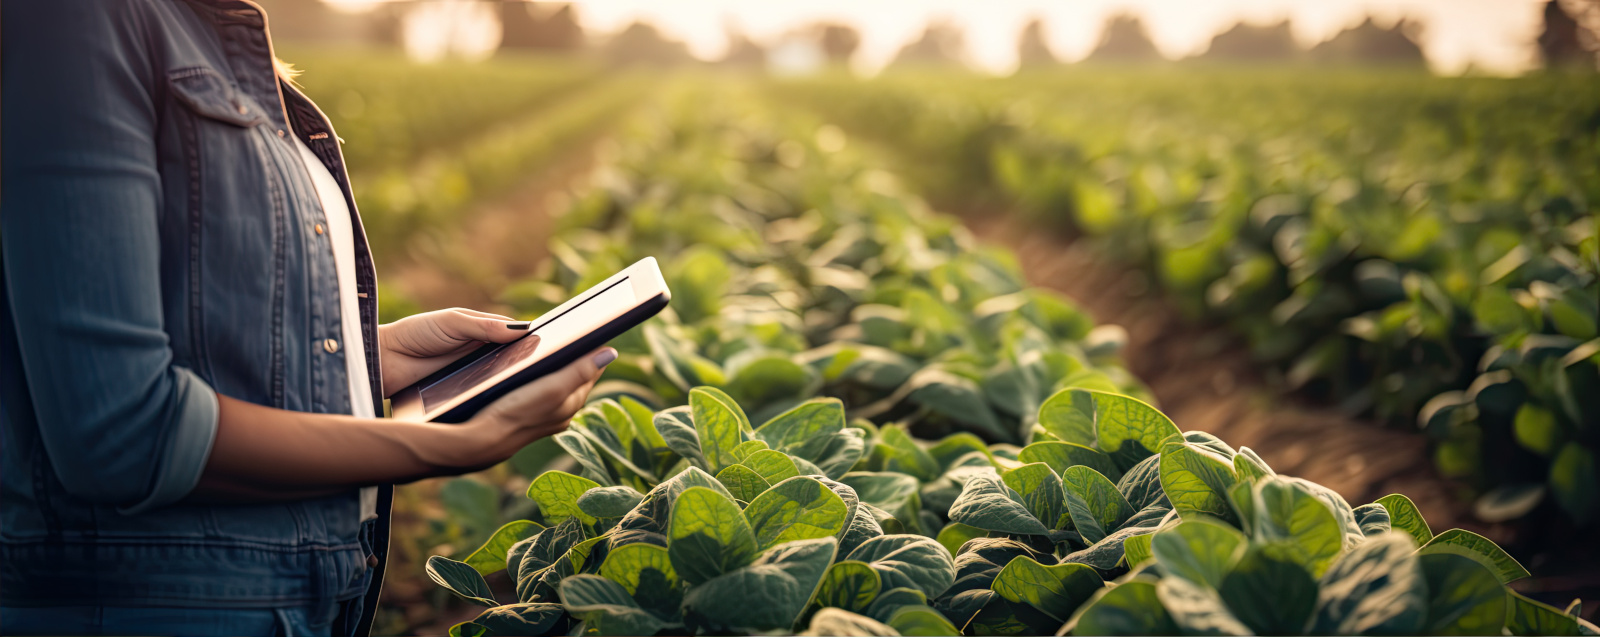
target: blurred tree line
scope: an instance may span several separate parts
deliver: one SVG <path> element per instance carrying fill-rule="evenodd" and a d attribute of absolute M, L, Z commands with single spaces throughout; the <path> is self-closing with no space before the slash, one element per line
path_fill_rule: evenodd
<path fill-rule="evenodd" d="M 1241 22 L 1214 36 L 1206 51 L 1182 61 L 1232 63 L 1285 63 L 1327 65 L 1378 65 L 1423 67 L 1427 61 L 1419 44 L 1425 25 L 1405 18 L 1385 26 L 1369 18 L 1308 49 L 1298 45 L 1287 20 L 1265 26 Z M 501 26 L 500 51 L 590 51 L 615 64 L 664 66 L 697 63 L 686 47 L 647 23 L 634 23 L 616 34 L 600 37 L 585 32 L 571 4 L 501 0 L 468 0 L 488 3 Z M 273 31 L 279 39 L 296 41 L 401 44 L 404 15 L 419 2 L 384 3 L 365 15 L 330 10 L 321 0 L 259 0 L 270 14 Z M 1542 66 L 1549 68 L 1595 69 L 1600 40 L 1600 0 L 1547 0 L 1543 7 L 1543 26 L 1533 45 Z M 748 69 L 765 68 L 775 47 L 809 47 L 811 57 L 831 66 L 847 65 L 859 47 L 861 34 L 847 24 L 821 23 L 799 27 L 764 46 L 731 24 L 725 24 L 729 45 L 720 65 Z M 1166 63 L 1138 15 L 1123 13 L 1109 16 L 1099 41 L 1082 63 Z M 965 37 L 960 26 L 947 20 L 934 20 L 893 58 L 891 67 L 965 66 Z M 1065 63 L 1050 49 L 1044 23 L 1036 18 L 1023 28 L 1018 39 L 1019 67 L 1029 69 Z"/>

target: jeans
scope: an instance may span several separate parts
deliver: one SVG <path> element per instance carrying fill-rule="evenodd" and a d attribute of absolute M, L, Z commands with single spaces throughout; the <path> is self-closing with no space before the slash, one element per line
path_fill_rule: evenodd
<path fill-rule="evenodd" d="M 310 608 L 241 609 L 87 606 L 65 607 L 0 607 L 0 635 L 148 635 L 178 637 L 256 636 L 261 637 L 340 637 L 350 634 L 359 623 L 362 599 L 356 598 L 335 607 L 345 612 L 341 616 L 314 618 Z"/>

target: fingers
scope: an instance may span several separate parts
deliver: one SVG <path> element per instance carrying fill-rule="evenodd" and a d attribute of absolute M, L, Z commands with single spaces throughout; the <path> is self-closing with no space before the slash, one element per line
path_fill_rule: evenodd
<path fill-rule="evenodd" d="M 495 403 L 497 410 L 518 422 L 525 423 L 555 422 L 564 423 L 583 407 L 590 391 L 601 375 L 604 367 L 615 359 L 617 354 L 613 348 L 603 347 L 577 360 L 558 371 L 538 379 L 510 393 Z"/>
<path fill-rule="evenodd" d="M 459 309 L 441 311 L 436 323 L 446 336 L 457 341 L 481 341 L 499 343 L 510 342 L 528 334 L 528 323 L 514 321 L 508 317 Z"/>

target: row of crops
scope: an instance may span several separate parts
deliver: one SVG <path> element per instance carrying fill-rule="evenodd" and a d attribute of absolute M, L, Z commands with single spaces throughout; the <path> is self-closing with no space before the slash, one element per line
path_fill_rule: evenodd
<path fill-rule="evenodd" d="M 1008 253 L 976 245 L 956 220 L 931 213 L 837 128 L 725 86 L 695 83 L 626 129 L 598 184 L 561 217 L 544 272 L 507 290 L 505 302 L 534 315 L 643 255 L 661 256 L 675 297 L 667 312 L 615 344 L 623 355 L 609 367 L 590 404 L 555 441 L 573 461 L 571 471 L 527 471 L 532 481 L 500 481 L 517 489 L 516 517 L 476 545 L 427 560 L 427 574 L 444 589 L 486 610 L 450 631 L 457 635 L 802 633 L 827 635 L 1074 634 L 1595 634 L 1576 607 L 1550 607 L 1507 588 L 1529 573 L 1491 541 L 1462 530 L 1434 533 L 1403 494 L 1355 506 L 1321 485 L 1275 474 L 1254 452 L 1172 423 L 1117 361 L 1120 331 L 1097 326 L 1067 300 L 1027 287 Z"/>
<path fill-rule="evenodd" d="M 311 48 L 284 52 L 286 58 L 305 73 L 296 80 L 326 111 L 339 134 L 357 200 L 374 253 L 391 262 L 406 254 L 417 237 L 445 234 L 463 221 L 463 214 L 471 205 L 504 192 L 568 155 L 568 150 L 611 126 L 653 86 L 645 77 L 602 72 L 594 62 L 575 58 L 511 57 L 470 65 L 430 65 L 407 62 L 399 52 Z"/>
<path fill-rule="evenodd" d="M 1037 225 L 1091 238 L 1104 256 L 1149 272 L 1173 302 L 1197 317 L 1230 325 L 1285 386 L 1350 411 L 1420 429 L 1431 438 L 1439 471 L 1476 489 L 1478 517 L 1494 523 L 1545 510 L 1584 525 L 1600 520 L 1600 331 L 1600 260 L 1594 204 L 1600 200 L 1600 85 L 1560 75 L 1505 80 L 1432 78 L 1405 74 L 1295 74 L 1269 71 L 1185 73 L 1123 70 L 1114 74 L 1088 71 L 997 79 L 902 76 L 864 82 L 843 78 L 786 82 L 774 88 L 783 99 L 807 104 L 847 129 L 904 152 L 907 168 L 945 197 L 1003 205 Z"/>

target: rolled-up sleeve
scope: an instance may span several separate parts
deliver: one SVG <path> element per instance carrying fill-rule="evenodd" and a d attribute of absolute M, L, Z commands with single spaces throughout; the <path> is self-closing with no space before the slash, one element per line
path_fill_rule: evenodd
<path fill-rule="evenodd" d="M 138 2 L 53 1 L 6 3 L 3 27 L 3 117 L 0 121 L 0 247 L 23 371 L 49 465 L 70 494 L 90 501 L 119 505 L 124 513 L 137 513 L 177 501 L 187 495 L 199 480 L 215 437 L 218 413 L 216 392 L 191 371 L 175 365 L 163 317 L 160 272 L 162 257 L 158 222 L 162 197 L 156 151 L 157 109 L 152 90 L 155 80 L 145 12 Z"/>

